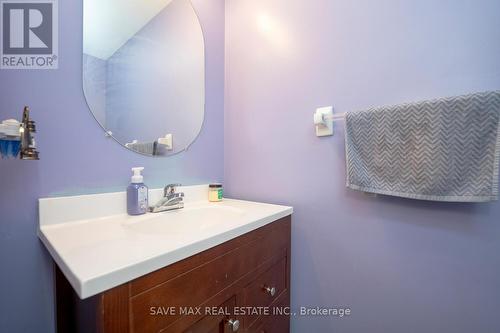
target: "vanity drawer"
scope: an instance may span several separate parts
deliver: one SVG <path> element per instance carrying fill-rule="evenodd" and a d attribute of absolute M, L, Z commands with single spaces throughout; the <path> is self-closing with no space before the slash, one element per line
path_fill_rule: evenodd
<path fill-rule="evenodd" d="M 245 287 L 243 291 L 244 303 L 246 306 L 255 308 L 268 307 L 287 290 L 287 257 L 282 257 L 270 268 Z M 249 327 L 254 321 L 258 319 L 258 315 L 248 315 L 245 319 L 245 327 Z"/>
<path fill-rule="evenodd" d="M 143 333 L 160 331 L 167 328 L 183 316 L 178 312 L 165 316 L 151 316 L 149 312 L 151 307 L 172 307 L 176 308 L 204 306 L 207 301 L 245 276 L 256 268 L 269 261 L 278 253 L 283 253 L 289 242 L 289 233 L 285 232 L 278 233 L 283 229 L 279 222 L 273 226 L 274 232 L 266 233 L 212 260 L 134 296 L 130 297 L 131 332 L 138 332 Z M 285 272 L 286 262 L 284 258 L 275 268 L 269 270 L 248 286 L 248 299 L 253 303 L 258 304 L 262 303 L 267 304 L 267 299 L 272 297 L 260 290 L 259 285 L 265 283 L 274 283 L 280 292 L 284 289 Z"/>
<path fill-rule="evenodd" d="M 191 326 L 187 329 L 182 332 L 185 333 L 211 333 L 230 332 L 232 327 L 231 324 L 235 322 L 238 319 L 233 319 L 233 316 L 222 314 L 218 315 L 208 315 L 204 317 Z M 228 312 L 229 314 L 234 312 L 234 308 L 236 305 L 236 296 L 232 296 L 229 300 L 218 306 Z M 229 324 L 229 320 L 234 320 L 230 323 Z M 236 324 L 239 325 L 239 320 Z"/>
<path fill-rule="evenodd" d="M 253 330 L 249 330 L 248 333 L 286 333 L 290 332 L 290 325 L 289 318 L 285 316 L 274 317 L 276 319 L 268 321 L 261 325 L 256 328 L 258 329 Z"/>
<path fill-rule="evenodd" d="M 290 309 L 290 294 L 288 289 L 278 297 L 271 305 L 273 316 L 266 316 L 261 317 L 253 323 L 250 327 L 245 330 L 246 333 L 290 333 L 290 322 L 288 313 Z"/>

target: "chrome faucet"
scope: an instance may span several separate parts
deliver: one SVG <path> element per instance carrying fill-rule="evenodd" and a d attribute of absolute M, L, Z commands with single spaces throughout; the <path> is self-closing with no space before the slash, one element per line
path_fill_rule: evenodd
<path fill-rule="evenodd" d="M 184 208 L 184 204 L 183 199 L 185 194 L 181 192 L 177 192 L 177 187 L 181 187 L 181 184 L 171 184 L 164 187 L 164 195 L 162 199 L 155 205 L 149 208 L 151 213 L 156 213 Z"/>

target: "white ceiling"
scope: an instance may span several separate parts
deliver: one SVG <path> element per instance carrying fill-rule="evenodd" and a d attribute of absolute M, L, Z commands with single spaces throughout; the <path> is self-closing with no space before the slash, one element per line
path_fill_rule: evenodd
<path fill-rule="evenodd" d="M 110 57 L 164 8 L 173 0 L 84 0 L 84 53 L 101 59 L 106 60 Z"/>

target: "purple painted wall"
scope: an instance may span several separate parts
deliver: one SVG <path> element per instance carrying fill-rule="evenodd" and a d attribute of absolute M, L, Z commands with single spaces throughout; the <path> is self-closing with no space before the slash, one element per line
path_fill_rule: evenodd
<path fill-rule="evenodd" d="M 178 181 L 187 184 L 197 184 L 223 180 L 223 138 L 224 48 L 224 0 L 193 0 L 193 4 L 200 17 L 206 40 L 207 69 L 206 118 L 201 135 L 186 153 L 167 158 L 147 158 L 129 151 L 110 139 L 105 139 L 103 131 L 91 115 L 86 104 L 82 88 L 82 0 L 76 1 L 59 1 L 59 20 L 60 69 L 53 71 L 0 71 L 0 119 L 20 117 L 24 105 L 30 105 L 39 130 L 38 139 L 41 160 L 37 162 L 13 160 L 0 160 L 0 168 L 2 188 L 0 192 L 0 332 L 54 332 L 54 320 L 52 260 L 36 236 L 38 220 L 37 198 L 51 195 L 102 192 L 113 190 L 124 190 L 130 179 L 130 166 L 146 166 L 145 177 L 150 187 L 160 187 L 165 184 Z"/>
<path fill-rule="evenodd" d="M 320 0 L 312 1 L 266 0 L 232 0 L 226 2 L 225 184 L 229 195 L 239 198 L 289 204 L 295 207 L 293 222 L 292 300 L 293 306 L 348 306 L 352 308 L 352 317 L 342 319 L 298 317 L 292 319 L 293 332 L 379 332 L 383 333 L 416 332 L 500 332 L 500 286 L 500 204 L 443 204 L 382 197 L 373 198 L 345 188 L 343 126 L 336 125 L 336 136 L 322 139 L 315 137 L 312 119 L 314 108 L 333 104 L 339 113 L 369 107 L 500 88 L 500 2 L 495 0 L 433 1 L 388 0 L 378 1 Z"/>

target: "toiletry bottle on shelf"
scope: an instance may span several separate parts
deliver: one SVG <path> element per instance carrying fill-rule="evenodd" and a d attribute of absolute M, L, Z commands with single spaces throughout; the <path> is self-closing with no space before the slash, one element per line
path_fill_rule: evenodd
<path fill-rule="evenodd" d="M 148 190 L 147 186 L 143 183 L 143 177 L 140 173 L 145 169 L 142 167 L 138 167 L 136 168 L 132 168 L 133 173 L 134 173 L 131 179 L 131 183 L 127 189 L 127 211 L 129 215 L 141 215 L 146 213 L 148 208 Z"/>
<path fill-rule="evenodd" d="M 21 135 L 20 128 L 21 124 L 17 120 L 9 119 L 10 120 L 5 120 L 0 123 L 0 154 L 2 158 L 16 158 L 19 154 L 21 147 Z"/>

